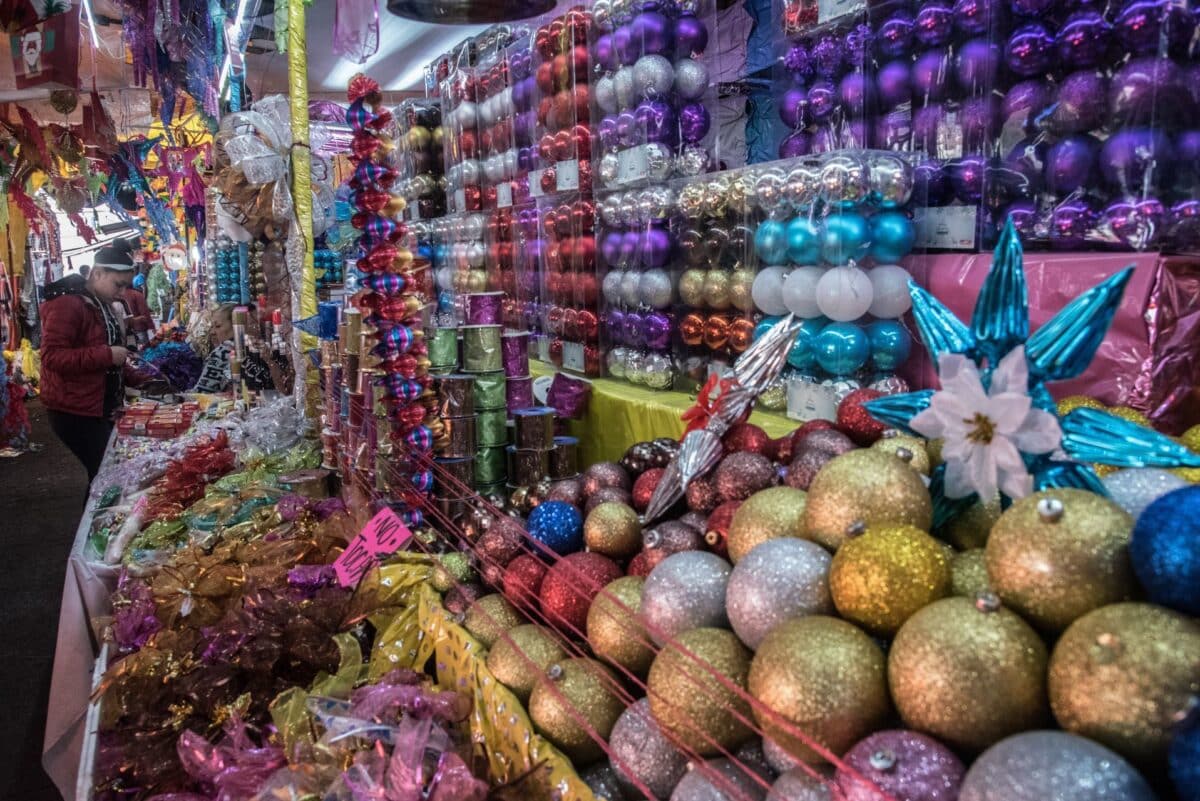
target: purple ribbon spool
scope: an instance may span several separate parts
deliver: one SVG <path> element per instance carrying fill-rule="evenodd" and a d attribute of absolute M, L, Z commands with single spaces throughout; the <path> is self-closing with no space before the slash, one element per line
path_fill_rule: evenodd
<path fill-rule="evenodd" d="M 504 293 L 500 292 L 470 293 L 466 298 L 468 323 L 472 325 L 501 325 L 501 312 Z"/>
<path fill-rule="evenodd" d="M 506 385 L 506 405 L 510 416 L 517 411 L 530 408 L 536 405 L 533 395 L 533 376 L 526 375 L 524 376 L 509 376 Z"/>
<path fill-rule="evenodd" d="M 529 375 L 529 331 L 510 331 L 503 334 L 501 342 L 502 352 L 502 358 L 505 375 L 510 378 Z"/>

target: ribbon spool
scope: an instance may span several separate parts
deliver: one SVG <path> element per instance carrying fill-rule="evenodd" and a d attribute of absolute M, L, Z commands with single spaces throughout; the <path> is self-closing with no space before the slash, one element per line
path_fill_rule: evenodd
<path fill-rule="evenodd" d="M 474 388 L 476 409 L 506 409 L 506 378 L 502 372 L 476 374 Z"/>
<path fill-rule="evenodd" d="M 360 353 L 362 329 L 362 314 L 361 310 L 355 308 L 343 310 L 343 319 L 345 330 L 346 352 Z"/>
<path fill-rule="evenodd" d="M 338 328 L 341 303 L 332 301 L 320 302 L 318 309 L 318 337 L 322 340 L 337 342 L 338 337 Z"/>
<path fill-rule="evenodd" d="M 506 406 L 510 415 L 519 410 L 530 408 L 535 404 L 533 393 L 533 378 L 529 375 L 517 377 L 508 377 L 506 384 Z"/>
<path fill-rule="evenodd" d="M 338 449 L 341 438 L 338 430 L 327 428 L 321 432 L 322 450 L 322 467 L 326 469 L 333 470 L 337 468 L 338 460 Z"/>
<path fill-rule="evenodd" d="M 511 331 L 503 334 L 502 339 L 502 355 L 504 371 L 508 377 L 528 376 L 529 372 L 529 332 L 525 331 L 517 332 Z"/>
<path fill-rule="evenodd" d="M 482 447 L 477 450 L 475 461 L 475 485 L 494 484 L 504 482 L 506 477 L 506 447 L 501 446 L 497 447 Z"/>
<path fill-rule="evenodd" d="M 515 423 L 515 443 L 517 448 L 529 450 L 550 450 L 554 445 L 554 433 L 555 410 L 551 407 L 534 407 L 514 412 L 513 416 Z"/>
<path fill-rule="evenodd" d="M 493 497 L 498 496 L 503 497 L 507 494 L 506 489 L 506 482 L 498 482 L 487 484 L 476 484 L 476 492 L 481 496 L 488 497 Z"/>
<path fill-rule="evenodd" d="M 481 447 L 493 447 L 506 445 L 508 441 L 507 428 L 507 416 L 506 409 L 502 408 L 493 410 L 478 410 L 475 417 L 477 438 L 476 443 Z"/>
<path fill-rule="evenodd" d="M 528 487 L 534 486 L 549 474 L 550 456 L 551 451 L 520 450 L 513 446 L 507 447 L 509 482 L 515 486 Z"/>
<path fill-rule="evenodd" d="M 462 326 L 463 346 L 463 369 L 468 372 L 497 372 L 503 370 L 500 344 L 501 340 L 501 327 L 497 325 Z"/>
<path fill-rule="evenodd" d="M 432 334 L 428 339 L 428 356 L 432 369 L 455 368 L 458 364 L 458 352 L 457 329 L 444 327 L 432 328 Z"/>
<path fill-rule="evenodd" d="M 476 418 L 472 416 L 465 416 L 461 417 L 446 417 L 442 419 L 445 430 L 444 439 L 444 444 L 440 450 L 441 454 L 446 457 L 469 457 L 473 455 L 476 447 Z"/>
<path fill-rule="evenodd" d="M 438 467 L 437 475 L 443 475 L 447 477 L 438 481 L 438 493 L 440 497 L 448 497 L 457 498 L 466 496 L 467 490 L 459 486 L 458 482 L 467 487 L 473 486 L 474 478 L 474 459 L 472 455 L 467 457 L 445 458 L 435 458 L 434 462 Z"/>
<path fill-rule="evenodd" d="M 578 438 L 570 436 L 558 436 L 553 438 L 553 446 L 549 456 L 549 475 L 552 480 L 557 480 L 574 477 L 578 474 L 578 456 L 579 442 Z"/>
<path fill-rule="evenodd" d="M 500 325 L 502 321 L 502 307 L 504 296 L 504 292 L 486 292 L 482 293 L 471 293 L 466 296 L 467 322 L 471 325 Z"/>
<path fill-rule="evenodd" d="M 475 409 L 475 397 L 474 393 L 475 381 L 472 376 L 463 374 L 449 374 L 436 379 L 438 404 L 437 412 L 440 417 L 450 417 L 473 416 Z"/>

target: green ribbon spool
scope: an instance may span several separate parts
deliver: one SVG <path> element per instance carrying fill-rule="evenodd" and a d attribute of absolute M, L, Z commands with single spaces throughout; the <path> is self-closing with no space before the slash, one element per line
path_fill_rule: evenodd
<path fill-rule="evenodd" d="M 492 410 L 479 410 L 476 414 L 476 444 L 480 447 L 494 447 L 506 445 L 508 441 L 507 428 L 507 410 L 503 408 Z"/>
<path fill-rule="evenodd" d="M 463 339 L 463 369 L 469 372 L 494 372 L 503 370 L 501 344 L 502 327 L 498 325 L 475 325 L 461 327 Z"/>
<path fill-rule="evenodd" d="M 475 482 L 477 486 L 494 484 L 503 482 L 506 477 L 506 449 L 503 445 L 499 447 L 482 447 L 476 452 L 475 467 Z"/>
<path fill-rule="evenodd" d="M 507 409 L 506 388 L 506 378 L 503 372 L 495 372 L 493 373 L 480 373 L 475 375 L 475 386 L 474 391 L 475 407 L 480 410 L 491 409 Z"/>
<path fill-rule="evenodd" d="M 454 368 L 458 363 L 457 329 L 445 327 L 433 328 L 427 342 L 428 356 L 432 369 Z"/>

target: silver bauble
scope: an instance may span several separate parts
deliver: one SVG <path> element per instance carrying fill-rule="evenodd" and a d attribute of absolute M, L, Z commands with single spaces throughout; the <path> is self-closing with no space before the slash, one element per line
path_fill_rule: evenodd
<path fill-rule="evenodd" d="M 614 377 L 620 379 L 626 378 L 626 363 L 628 356 L 627 348 L 619 347 L 611 350 L 609 353 L 606 361 L 609 374 Z"/>
<path fill-rule="evenodd" d="M 787 173 L 783 190 L 786 201 L 797 211 L 807 211 L 818 198 L 820 187 L 820 168 L 818 164 L 807 162 L 803 162 L 793 168 Z"/>
<path fill-rule="evenodd" d="M 634 0 L 611 0 L 612 15 L 614 23 L 618 25 L 628 22 L 632 17 L 635 12 L 635 7 L 640 8 L 640 4 L 635 4 Z"/>
<path fill-rule="evenodd" d="M 783 537 L 761 542 L 735 564 L 726 589 L 727 614 L 735 634 L 752 650 L 756 650 L 774 626 L 792 617 L 816 614 L 820 615 L 833 614 L 833 604 L 828 583 L 831 555 L 817 544 L 792 537 Z"/>
<path fill-rule="evenodd" d="M 835 206 L 847 206 L 859 203 L 866 199 L 869 191 L 866 166 L 859 157 L 847 155 L 835 155 L 826 160 L 822 165 L 820 174 L 821 196 L 828 203 Z"/>
<path fill-rule="evenodd" d="M 615 269 L 609 271 L 604 277 L 602 281 L 602 293 L 605 300 L 608 305 L 613 306 L 620 304 L 622 297 L 622 283 L 624 275 L 623 270 Z"/>
<path fill-rule="evenodd" d="M 760 171 L 755 179 L 754 192 L 755 203 L 760 210 L 769 215 L 780 210 L 780 202 L 783 196 L 782 192 L 785 181 L 785 174 L 781 168 L 769 167 Z"/>
<path fill-rule="evenodd" d="M 639 298 L 642 304 L 657 309 L 667 308 L 671 304 L 673 293 L 673 283 L 670 275 L 666 270 L 655 268 L 642 273 L 639 282 Z"/>
<path fill-rule="evenodd" d="M 504 166 L 504 178 L 511 180 L 516 177 L 519 167 L 519 158 L 517 150 L 511 148 L 503 154 Z"/>
<path fill-rule="evenodd" d="M 628 350 L 625 369 L 627 380 L 635 384 L 646 384 L 645 363 L 645 354 L 639 350 Z"/>
<path fill-rule="evenodd" d="M 767 795 L 766 801 L 830 801 L 831 797 L 830 785 L 826 782 L 811 776 L 801 768 L 795 768 L 780 775 Z"/>
<path fill-rule="evenodd" d="M 694 764 L 676 786 L 670 797 L 670 801 L 761 801 L 765 798 L 766 790 L 753 776 L 730 760 L 722 758 L 707 761 L 704 768 Z M 714 773 L 722 778 L 709 777 Z"/>
<path fill-rule="evenodd" d="M 461 167 L 461 182 L 463 186 L 479 186 L 482 175 L 482 168 L 478 160 L 473 159 L 469 159 L 462 162 Z"/>
<path fill-rule="evenodd" d="M 840 404 L 842 400 L 852 392 L 861 388 L 861 383 L 856 380 L 843 377 L 837 378 L 828 378 L 821 381 L 821 385 L 832 390 L 836 403 Z"/>
<path fill-rule="evenodd" d="M 601 199 L 597 206 L 601 220 L 606 226 L 613 227 L 619 227 L 624 224 L 621 222 L 620 197 L 616 192 L 608 195 Z"/>
<path fill-rule="evenodd" d="M 872 200 L 885 207 L 897 207 L 904 206 L 910 198 L 913 190 L 913 172 L 908 162 L 894 154 L 874 152 L 870 156 L 867 163 L 869 188 Z"/>
<path fill-rule="evenodd" d="M 708 171 L 710 162 L 708 154 L 703 148 L 695 145 L 686 145 L 681 149 L 676 161 L 676 168 L 679 174 L 686 177 L 695 177 Z"/>
<path fill-rule="evenodd" d="M 621 785 L 635 797 L 640 793 L 634 779 L 644 785 L 654 797 L 667 798 L 687 770 L 688 757 L 673 745 L 651 716 L 648 699 L 642 698 L 625 710 L 614 725 L 609 740 L 612 767 Z"/>
<path fill-rule="evenodd" d="M 591 10 L 593 24 L 603 31 L 608 31 L 613 29 L 613 18 L 612 3 L 608 0 L 594 0 Z"/>
<path fill-rule="evenodd" d="M 669 639 L 687 630 L 700 627 L 728 627 L 728 621 L 725 610 L 725 590 L 732 568 L 730 564 L 716 555 L 705 551 L 683 551 L 667 557 L 652 570 L 644 583 L 639 612 L 655 642 L 661 646 Z"/>
<path fill-rule="evenodd" d="M 1165 470 L 1156 468 L 1130 468 L 1116 471 L 1104 477 L 1102 481 L 1111 499 L 1136 520 L 1153 501 L 1165 494 L 1188 485 L 1188 481 Z"/>
<path fill-rule="evenodd" d="M 489 183 L 494 184 L 498 182 L 502 179 L 503 171 L 503 156 L 492 155 L 486 158 L 483 162 L 484 175 Z"/>
<path fill-rule="evenodd" d="M 618 111 L 618 107 L 615 82 L 611 75 L 604 75 L 599 78 L 592 87 L 598 107 L 607 114 L 613 114 Z"/>
<path fill-rule="evenodd" d="M 645 360 L 645 382 L 651 389 L 662 390 L 668 389 L 673 385 L 674 373 L 672 363 L 669 356 L 659 353 L 648 353 Z"/>
<path fill-rule="evenodd" d="M 496 121 L 496 107 L 495 98 L 489 98 L 477 104 L 477 113 L 479 122 L 484 128 L 489 127 Z"/>
<path fill-rule="evenodd" d="M 453 115 L 454 124 L 461 130 L 471 130 L 477 127 L 479 112 L 477 104 L 470 101 L 464 101 L 454 110 Z"/>
<path fill-rule="evenodd" d="M 674 69 L 674 89 L 683 100 L 698 100 L 706 93 L 709 83 L 709 75 L 707 67 L 701 62 L 686 57 L 676 63 Z"/>
<path fill-rule="evenodd" d="M 631 109 L 636 102 L 636 96 L 634 70 L 632 66 L 623 66 L 617 70 L 614 76 L 614 82 L 618 109 Z"/>
<path fill-rule="evenodd" d="M 639 222 L 653 222 L 668 218 L 675 201 L 674 191 L 665 186 L 654 186 L 639 192 L 637 198 Z"/>
<path fill-rule="evenodd" d="M 468 264 L 473 268 L 483 268 L 487 254 L 487 249 L 483 243 L 475 240 L 474 242 L 468 243 L 466 256 Z"/>
<path fill-rule="evenodd" d="M 661 143 L 652 142 L 645 145 L 646 173 L 648 179 L 653 182 L 661 182 L 666 180 L 671 173 L 673 158 L 670 148 Z"/>
<path fill-rule="evenodd" d="M 637 195 L 633 192 L 626 192 L 618 194 L 618 204 L 620 224 L 624 227 L 630 228 L 639 226 L 639 217 Z"/>
<path fill-rule="evenodd" d="M 601 157 L 598 164 L 597 173 L 602 185 L 606 187 L 611 187 L 616 186 L 619 178 L 619 156 L 614 152 L 608 152 Z"/>
<path fill-rule="evenodd" d="M 674 68 L 666 57 L 659 55 L 644 55 L 638 59 L 634 65 L 634 87 L 639 97 L 650 98 L 658 98 L 664 96 L 670 92 L 675 78 Z"/>
<path fill-rule="evenodd" d="M 691 183 L 686 185 L 681 189 L 677 198 L 677 208 L 686 218 L 695 220 L 702 216 L 704 208 L 704 194 L 703 187 L 695 183 Z"/>
<path fill-rule="evenodd" d="M 886 395 L 899 394 L 910 392 L 910 387 L 907 381 L 900 377 L 895 375 L 877 375 L 872 378 L 869 388 L 881 392 Z"/>
<path fill-rule="evenodd" d="M 621 298 L 625 305 L 631 308 L 637 308 L 640 301 L 640 281 L 641 275 L 635 270 L 628 270 L 623 273 L 621 284 Z"/>

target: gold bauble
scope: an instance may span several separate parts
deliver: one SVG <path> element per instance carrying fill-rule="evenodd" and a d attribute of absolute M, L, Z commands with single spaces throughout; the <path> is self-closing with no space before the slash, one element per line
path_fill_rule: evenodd
<path fill-rule="evenodd" d="M 783 537 L 805 538 L 804 519 L 807 495 L 804 491 L 784 486 L 778 486 L 759 491 L 746 500 L 736 511 L 729 526 L 727 544 L 729 558 L 735 564 L 757 545 L 771 539 Z"/>
<path fill-rule="evenodd" d="M 548 672 L 539 678 L 531 693 L 528 706 L 530 717 L 538 731 L 579 766 L 601 759 L 604 754 L 602 747 L 588 731 L 588 726 L 606 740 L 625 706 L 614 692 L 620 683 L 611 671 L 596 660 L 582 657 L 563 660 L 551 666 Z"/>
<path fill-rule="evenodd" d="M 979 752 L 1004 737 L 1039 725 L 1046 717 L 1045 677 L 1047 660 L 1046 647 L 1037 633 L 1015 613 L 999 606 L 994 596 L 974 599 L 955 597 L 939 600 L 912 616 L 898 632 L 892 644 L 888 661 L 888 679 L 894 703 L 907 726 L 933 735 L 960 749 Z"/>
<path fill-rule="evenodd" d="M 1200 690 L 1200 624 L 1181 614 L 1149 603 L 1120 603 L 1097 609 L 1076 620 L 1061 636 L 1051 656 L 1049 675 L 1050 700 L 1055 717 L 1063 728 L 1102 743 L 1137 762 L 1148 763 L 1163 758 L 1175 728 Z"/>
<path fill-rule="evenodd" d="M 637 514 L 628 504 L 613 501 L 601 503 L 594 507 L 587 517 L 584 524 L 584 537 L 588 550 L 616 558 L 630 557 L 641 549 L 642 528 Z"/>
<path fill-rule="evenodd" d="M 503 633 L 525 622 L 519 612 L 503 595 L 497 593 L 484 596 L 473 603 L 467 609 L 463 624 L 467 631 L 486 647 L 491 648 Z"/>
<path fill-rule="evenodd" d="M 928 531 L 932 521 L 932 505 L 929 493 L 920 475 L 905 462 L 892 454 L 871 449 L 858 449 L 835 457 L 816 474 L 809 488 L 805 513 L 805 536 L 834 551 L 861 529 L 891 524 L 910 525 Z"/>
<path fill-rule="evenodd" d="M 944 440 L 941 438 L 926 440 L 926 449 L 930 457 L 932 467 L 935 468 L 943 463 L 942 452 L 944 445 Z"/>
<path fill-rule="evenodd" d="M 961 514 L 952 520 L 939 534 L 956 547 L 964 550 L 983 548 L 986 544 L 992 528 L 1001 515 L 1001 506 L 998 494 L 986 503 L 977 499 Z"/>
<path fill-rule="evenodd" d="M 488 669 L 499 682 L 507 687 L 523 701 L 527 700 L 538 678 L 554 663 L 565 658 L 566 654 L 555 639 L 544 629 L 535 625 L 527 624 L 514 627 L 496 641 L 487 656 L 486 665 Z"/>
<path fill-rule="evenodd" d="M 703 288 L 705 302 L 711 309 L 722 310 L 727 309 L 731 303 L 730 290 L 731 290 L 729 273 L 723 270 L 716 269 L 707 271 L 705 278 Z"/>
<path fill-rule="evenodd" d="M 755 275 L 753 270 L 743 269 L 736 269 L 730 277 L 730 300 L 733 306 L 739 310 L 745 312 L 753 311 L 755 307 L 751 291 L 752 286 Z"/>
<path fill-rule="evenodd" d="M 745 689 L 751 655 L 734 634 L 726 630 L 713 628 L 696 628 L 679 635 L 664 646 L 652 663 L 647 681 L 647 688 L 651 712 L 659 726 L 676 737 L 683 746 L 705 756 L 719 754 L 721 748 L 731 751 L 750 738 L 752 731 L 743 720 L 749 720 L 751 712 L 748 701 L 735 693 L 713 675 L 713 670 L 733 685 Z"/>
<path fill-rule="evenodd" d="M 693 268 L 684 271 L 680 276 L 678 282 L 678 290 L 680 299 L 685 305 L 696 308 L 704 307 L 704 287 L 707 271 Z"/>
<path fill-rule="evenodd" d="M 768 710 L 778 714 L 797 729 L 839 755 L 886 720 L 890 711 L 885 675 L 885 658 L 881 649 L 866 634 L 852 624 L 832 617 L 817 615 L 790 619 L 771 630 L 753 657 L 748 684 L 751 695 L 766 708 L 753 710 L 764 734 L 794 757 L 813 764 L 823 759 L 792 734 Z"/>
<path fill-rule="evenodd" d="M 1056 404 L 1056 410 L 1059 416 L 1064 416 L 1079 408 L 1088 408 L 1102 411 L 1106 411 L 1107 407 L 1102 403 L 1094 398 L 1082 395 L 1072 395 L 1063 398 Z"/>
<path fill-rule="evenodd" d="M 588 642 L 593 652 L 598 658 L 618 664 L 633 674 L 644 675 L 653 661 L 655 654 L 650 637 L 637 614 L 645 578 L 638 576 L 626 576 L 609 583 L 594 599 L 588 611 L 586 630 Z"/>
<path fill-rule="evenodd" d="M 487 288 L 487 271 L 481 270 L 471 270 L 468 272 L 467 287 L 470 292 L 484 292 Z"/>
<path fill-rule="evenodd" d="M 951 562 L 951 595 L 967 597 L 973 599 L 982 593 L 990 591 L 990 587 L 987 572 L 985 550 L 981 548 L 975 548 L 955 554 Z"/>
<path fill-rule="evenodd" d="M 930 535 L 912 526 L 878 526 L 843 544 L 832 560 L 829 581 L 834 604 L 841 616 L 862 626 L 872 633 L 887 636 L 894 634 L 909 617 L 925 606 L 949 594 L 951 587 L 950 561 L 942 545 Z"/>
<path fill-rule="evenodd" d="M 900 434 L 885 436 L 871 445 L 873 449 L 890 453 L 897 456 L 908 463 L 911 468 L 924 475 L 929 475 L 932 464 L 926 446 L 925 440 L 921 438 Z"/>
<path fill-rule="evenodd" d="M 433 588 L 439 592 L 444 593 L 448 591 L 457 584 L 466 583 L 473 579 L 474 573 L 470 556 L 461 552 L 453 551 L 439 556 L 432 572 L 430 582 Z"/>
<path fill-rule="evenodd" d="M 1128 553 L 1133 519 L 1112 501 L 1091 492 L 1074 489 L 1054 489 L 1036 493 L 1014 503 L 996 522 L 985 549 L 990 584 L 1004 603 L 1041 629 L 1060 631 L 1091 609 L 1130 598 L 1137 588 Z"/>
<path fill-rule="evenodd" d="M 1193 451 L 1200 452 L 1200 424 L 1192 426 L 1188 429 L 1180 436 L 1179 440 L 1184 446 Z"/>
<path fill-rule="evenodd" d="M 421 152 L 429 149 L 432 140 L 432 136 L 430 130 L 422 126 L 413 126 L 405 135 L 404 140 L 406 148 L 412 152 Z"/>

